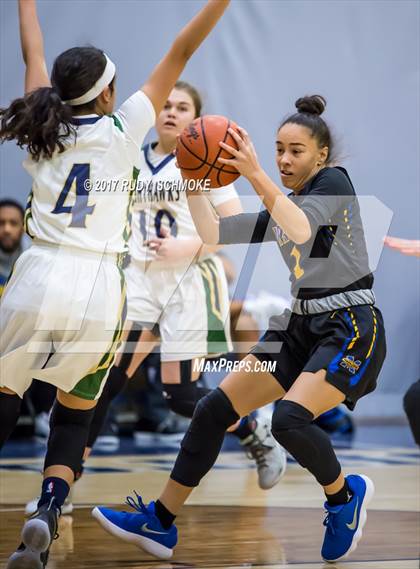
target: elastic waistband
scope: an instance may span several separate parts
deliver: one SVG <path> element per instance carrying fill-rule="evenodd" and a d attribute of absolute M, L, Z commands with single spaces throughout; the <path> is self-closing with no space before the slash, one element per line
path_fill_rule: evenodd
<path fill-rule="evenodd" d="M 50 251 L 60 252 L 60 254 L 66 254 L 74 256 L 78 256 L 95 259 L 102 259 L 115 262 L 119 261 L 121 253 L 105 252 L 107 251 L 102 252 L 98 251 L 82 249 L 78 247 L 62 244 L 53 243 L 35 238 L 33 241 L 33 247 L 34 247 Z"/>
<path fill-rule="evenodd" d="M 291 309 L 293 313 L 301 315 L 329 312 L 352 306 L 363 305 L 374 305 L 376 300 L 372 289 L 359 289 L 361 290 L 348 291 L 317 299 L 309 299 L 307 300 L 295 299 L 292 303 Z"/>

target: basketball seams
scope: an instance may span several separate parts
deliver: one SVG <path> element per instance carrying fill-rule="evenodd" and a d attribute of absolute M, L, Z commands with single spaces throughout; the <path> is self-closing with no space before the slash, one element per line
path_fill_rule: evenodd
<path fill-rule="evenodd" d="M 221 184 L 219 177 L 223 169 L 224 165 L 220 167 L 215 166 L 215 165 L 219 158 L 222 151 L 222 149 L 219 145 L 219 148 L 214 160 L 204 178 L 207 178 L 213 168 L 217 169 L 217 176 L 216 178 L 217 182 L 223 186 L 225 184 Z M 225 131 L 224 137 L 222 141 L 222 142 L 226 143 L 227 138 L 229 134 L 228 129 L 230 128 L 231 122 L 228 118 L 228 120 L 227 125 Z M 203 136 L 205 139 L 205 133 L 204 124 L 202 126 Z M 235 172 L 236 174 L 236 169 Z"/>
<path fill-rule="evenodd" d="M 237 170 L 232 170 L 232 171 L 224 169 L 225 164 L 221 167 L 214 165 L 210 164 L 209 162 L 205 161 L 191 150 L 180 137 L 179 141 L 182 145 L 189 153 L 200 161 L 200 165 L 197 167 L 191 168 L 182 166 L 178 161 L 178 165 L 181 170 L 192 171 L 198 170 L 204 166 L 204 165 L 211 166 L 215 169 L 220 171 L 222 170 L 227 173 L 232 174 L 237 174 Z"/>
<path fill-rule="evenodd" d="M 181 169 L 190 170 L 192 171 L 200 168 L 205 164 L 209 164 L 205 161 L 203 161 L 203 159 L 189 148 L 183 140 L 180 136 L 179 140 L 184 148 L 193 156 L 199 160 L 201 165 L 197 168 L 186 168 L 184 167 L 178 163 Z"/>
<path fill-rule="evenodd" d="M 179 148 L 180 152 L 177 153 L 179 159 L 181 153 L 185 154 L 178 163 L 181 171 L 191 172 L 192 179 L 210 179 L 213 187 L 221 187 L 233 182 L 240 175 L 235 168 L 231 170 L 227 164 L 219 165 L 218 160 L 224 153 L 229 157 L 229 153 L 216 144 L 215 140 L 219 139 L 226 144 L 230 136 L 233 140 L 228 143 L 235 147 L 235 141 L 228 131 L 229 128 L 235 128 L 234 123 L 229 119 L 225 117 L 213 117 L 216 119 L 224 119 L 215 124 L 206 123 L 206 116 L 198 118 L 196 125 L 197 131 L 201 131 L 201 139 L 187 142 L 181 134 L 178 140 Z M 200 162 L 198 166 L 191 166 L 192 158 Z M 210 131 L 211 145 L 207 139 Z M 212 153 L 214 158 L 211 163 L 209 159 Z M 186 161 L 186 167 L 182 166 L 182 161 Z M 198 154 L 200 152 L 204 153 L 203 157 Z M 221 134 L 224 138 L 218 138 Z M 228 178 L 226 181 L 222 178 Z"/>
<path fill-rule="evenodd" d="M 220 168 L 222 169 L 218 170 L 216 178 L 217 182 L 218 183 L 222 186 L 224 185 L 221 180 L 220 177 L 223 172 L 227 173 L 228 171 L 224 169 L 226 165 L 225 164 Z M 231 122 L 229 119 L 225 135 L 223 142 L 226 142 L 227 137 L 229 128 L 230 128 Z M 219 152 L 217 159 L 218 158 L 221 150 L 221 148 Z M 237 172 L 236 168 L 235 171 L 236 172 Z"/>
<path fill-rule="evenodd" d="M 207 162 L 208 156 L 208 146 L 206 137 L 205 132 L 204 122 L 203 117 L 200 117 L 201 131 L 202 131 L 204 146 L 205 144 L 205 148 L 206 154 L 205 152 L 204 162 L 208 163 Z"/>
<path fill-rule="evenodd" d="M 183 166 L 178 162 L 178 166 L 179 166 L 181 170 L 194 171 L 199 169 L 202 168 L 203 164 L 203 160 L 188 147 L 180 136 L 179 141 L 186 150 L 188 152 L 198 160 L 200 160 L 200 165 L 197 167 L 191 168 L 187 168 Z M 204 162 L 205 165 L 208 162 Z"/>

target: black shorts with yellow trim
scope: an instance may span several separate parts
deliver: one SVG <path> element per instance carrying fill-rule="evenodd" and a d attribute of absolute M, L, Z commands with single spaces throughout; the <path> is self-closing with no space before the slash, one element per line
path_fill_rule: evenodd
<path fill-rule="evenodd" d="M 300 374 L 304 371 L 315 373 L 321 369 L 326 369 L 326 381 L 333 385 L 345 395 L 345 404 L 352 410 L 358 400 L 375 389 L 380 371 L 386 355 L 386 342 L 382 313 L 373 305 L 359 305 L 326 313 L 311 315 L 298 315 L 287 311 L 280 316 L 276 316 L 270 319 L 269 327 L 251 353 L 261 361 L 272 361 L 277 363 L 273 375 L 287 392 Z"/>

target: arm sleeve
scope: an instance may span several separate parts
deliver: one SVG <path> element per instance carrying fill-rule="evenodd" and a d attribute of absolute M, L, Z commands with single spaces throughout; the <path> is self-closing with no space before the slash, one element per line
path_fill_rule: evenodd
<path fill-rule="evenodd" d="M 212 203 L 213 207 L 217 207 L 223 203 L 230 201 L 230 200 L 238 198 L 238 195 L 235 188 L 233 184 L 228 185 L 220 188 L 210 190 L 206 195 L 211 203 Z"/>
<path fill-rule="evenodd" d="M 313 187 L 308 195 L 295 197 L 295 202 L 306 215 L 309 221 L 313 235 L 316 234 L 320 226 L 329 225 L 330 221 L 338 211 L 347 209 L 356 199 L 354 190 L 346 171 L 340 168 L 327 168 L 316 181 Z"/>
<path fill-rule="evenodd" d="M 219 223 L 219 244 L 259 243 L 269 241 L 276 241 L 275 235 L 273 230 L 274 222 L 266 209 L 259 213 L 245 213 L 228 217 L 220 218 Z"/>
<path fill-rule="evenodd" d="M 124 132 L 130 137 L 137 147 L 140 147 L 146 134 L 155 123 L 156 116 L 154 108 L 151 101 L 143 91 L 139 90 L 126 100 L 118 110 L 115 115 L 121 123 Z"/>

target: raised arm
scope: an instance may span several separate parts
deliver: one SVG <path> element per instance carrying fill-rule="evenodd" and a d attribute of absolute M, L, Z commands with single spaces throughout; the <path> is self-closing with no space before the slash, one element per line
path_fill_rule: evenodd
<path fill-rule="evenodd" d="M 246 177 L 262 200 L 271 217 L 294 243 L 303 244 L 311 238 L 311 227 L 308 219 L 304 212 L 286 196 L 264 171 L 259 164 L 255 149 L 246 131 L 239 127 L 240 136 L 232 129 L 228 129 L 239 147 L 236 149 L 220 141 L 220 146 L 233 155 L 232 159 L 219 158 L 218 161 L 223 164 L 230 165 L 237 169 L 240 173 Z"/>
<path fill-rule="evenodd" d="M 141 88 L 151 100 L 155 110 L 156 114 L 159 114 L 167 99 L 171 90 L 185 67 L 186 63 L 208 35 L 223 14 L 228 5 L 230 0 L 209 0 L 207 4 L 180 32 L 176 38 L 169 51 L 155 68 L 145 84 Z"/>
<path fill-rule="evenodd" d="M 38 19 L 35 0 L 18 0 L 19 10 L 20 34 L 22 54 L 26 66 L 25 79 L 25 94 L 38 88 L 51 86 L 44 57 L 43 37 Z"/>
<path fill-rule="evenodd" d="M 206 196 L 201 190 L 197 191 L 187 191 L 188 205 L 197 231 L 204 244 L 212 245 L 258 243 L 269 241 L 275 241 L 275 235 L 272 229 L 274 223 L 266 209 L 258 213 L 245 213 L 231 214 L 226 217 L 220 217 Z"/>
<path fill-rule="evenodd" d="M 205 195 L 201 190 L 193 191 L 187 190 L 187 196 L 189 209 L 198 234 L 204 244 L 211 245 L 217 245 L 219 242 L 219 217 L 213 206 Z"/>

